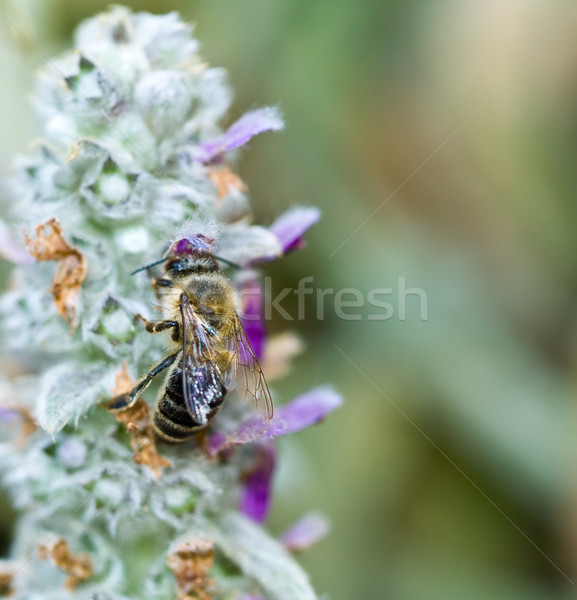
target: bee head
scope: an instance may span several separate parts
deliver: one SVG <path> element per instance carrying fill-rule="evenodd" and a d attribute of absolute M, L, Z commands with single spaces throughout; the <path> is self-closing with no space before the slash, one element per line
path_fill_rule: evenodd
<path fill-rule="evenodd" d="M 219 271 L 219 266 L 216 260 L 212 257 L 211 250 L 214 240 L 201 234 L 195 234 L 195 235 L 180 239 L 172 243 L 166 255 L 167 261 L 165 267 L 165 272 L 168 276 L 177 277 L 182 274 L 187 274 L 206 272 L 215 272 Z"/>
<path fill-rule="evenodd" d="M 162 259 L 148 264 L 133 271 L 132 275 L 165 262 L 164 272 L 166 276 L 171 277 L 177 276 L 183 274 L 207 272 L 220 272 L 219 260 L 229 266 L 236 268 L 240 268 L 240 266 L 224 258 L 213 255 L 212 250 L 214 239 L 206 237 L 202 234 L 198 234 L 174 241 Z"/>
<path fill-rule="evenodd" d="M 216 259 L 210 253 L 196 253 L 192 255 L 187 255 L 177 256 L 168 260 L 165 266 L 165 274 L 173 279 L 193 274 L 212 272 L 219 272 L 220 268 Z"/>

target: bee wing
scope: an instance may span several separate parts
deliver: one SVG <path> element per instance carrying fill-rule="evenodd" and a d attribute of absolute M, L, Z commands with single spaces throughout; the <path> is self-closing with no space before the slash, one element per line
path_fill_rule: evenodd
<path fill-rule="evenodd" d="M 227 342 L 230 359 L 225 374 L 225 381 L 240 379 L 244 385 L 244 392 L 251 397 L 260 413 L 270 420 L 273 416 L 274 409 L 270 391 L 261 367 L 238 315 L 236 315 L 235 320 L 234 333 L 228 338 Z"/>
<path fill-rule="evenodd" d="M 224 390 L 221 373 L 217 363 L 216 345 L 217 340 L 216 331 L 195 313 L 187 298 L 183 296 L 180 304 L 183 328 L 182 384 L 185 405 L 189 413 L 197 424 L 202 425 L 207 423 L 212 409 L 211 402 L 216 399 L 222 397 Z"/>

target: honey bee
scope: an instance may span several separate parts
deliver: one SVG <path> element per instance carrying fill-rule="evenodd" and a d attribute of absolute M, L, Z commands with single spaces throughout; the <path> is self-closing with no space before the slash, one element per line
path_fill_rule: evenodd
<path fill-rule="evenodd" d="M 216 415 L 228 391 L 241 378 L 244 389 L 265 417 L 272 418 L 273 408 L 270 392 L 260 365 L 236 311 L 234 289 L 228 278 L 221 272 L 219 262 L 208 250 L 206 245 L 195 248 L 188 245 L 186 252 L 173 251 L 166 261 L 163 275 L 152 280 L 164 319 L 155 322 L 136 315 L 145 325 L 147 331 L 153 333 L 171 330 L 169 354 L 143 377 L 130 392 L 112 400 L 114 406 L 133 404 L 150 384 L 155 376 L 167 369 L 165 384 L 156 403 L 153 416 L 153 427 L 157 436 L 167 442 L 178 443 L 189 439 L 204 429 Z"/>

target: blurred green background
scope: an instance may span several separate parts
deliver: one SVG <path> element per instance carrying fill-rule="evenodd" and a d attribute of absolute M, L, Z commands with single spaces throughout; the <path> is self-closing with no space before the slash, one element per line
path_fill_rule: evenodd
<path fill-rule="evenodd" d="M 284 400 L 318 383 L 331 382 L 346 395 L 347 404 L 320 427 L 283 441 L 271 529 L 279 532 L 311 507 L 325 511 L 333 522 L 332 536 L 301 556 L 317 590 L 336 600 L 566 599 L 576 597 L 577 563 L 577 483 L 574 476 L 577 366 L 577 203 L 577 18 L 572 0 L 334 0 L 330 3 L 317 0 L 152 0 L 126 3 L 136 9 L 157 12 L 177 10 L 194 23 L 207 61 L 227 68 L 237 97 L 231 118 L 252 107 L 280 103 L 288 122 L 285 134 L 260 136 L 242 156 L 238 170 L 249 186 L 258 221 L 268 223 L 283 210 L 297 203 L 320 206 L 324 220 L 310 232 L 308 249 L 268 268 L 276 291 L 312 275 L 317 288 L 393 289 L 394 317 L 383 322 L 366 319 L 375 309 L 363 309 L 361 321 L 340 320 L 328 295 L 323 320 L 316 319 L 316 297 L 307 297 L 306 320 L 270 323 L 274 332 L 289 327 L 301 332 L 309 347 L 290 377 L 274 386 Z M 69 45 L 71 32 L 79 21 L 108 6 L 101 0 L 5 0 L 0 4 L 1 162 L 4 171 L 15 152 L 23 151 L 40 130 L 25 99 L 32 91 L 34 69 Z M 417 295 L 407 296 L 405 321 L 400 318 L 396 299 L 401 282 L 426 294 L 426 321 Z M 296 298 L 282 304 L 296 316 Z"/>

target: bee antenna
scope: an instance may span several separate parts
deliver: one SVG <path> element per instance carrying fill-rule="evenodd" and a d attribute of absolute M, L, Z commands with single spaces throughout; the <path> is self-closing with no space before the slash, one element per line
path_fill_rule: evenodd
<path fill-rule="evenodd" d="M 167 259 L 168 258 L 165 258 L 161 259 L 143 266 L 131 272 L 130 275 L 133 275 L 139 272 L 147 269 L 162 263 L 166 261 Z"/>
<path fill-rule="evenodd" d="M 171 257 L 167 257 L 145 265 L 131 272 L 130 275 L 133 275 L 141 271 L 146 270 L 157 265 L 163 263 Z M 236 263 L 215 255 L 213 255 L 214 258 L 232 267 L 240 270 L 241 266 Z"/>
<path fill-rule="evenodd" d="M 232 267 L 240 270 L 242 267 L 236 263 L 215 255 L 213 255 L 214 258 Z"/>

